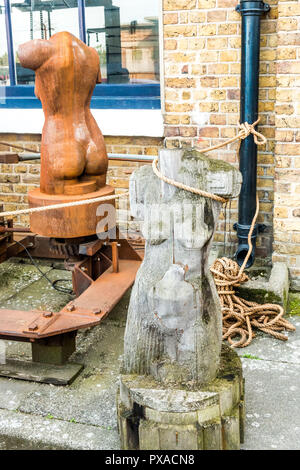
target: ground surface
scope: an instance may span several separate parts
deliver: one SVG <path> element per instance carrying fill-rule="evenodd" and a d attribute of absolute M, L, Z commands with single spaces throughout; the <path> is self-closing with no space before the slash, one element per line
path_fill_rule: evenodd
<path fill-rule="evenodd" d="M 115 400 L 121 354 L 123 347 L 123 339 L 129 296 L 128 292 L 103 323 L 96 327 L 79 332 L 77 342 L 77 352 L 71 357 L 72 361 L 84 364 L 84 370 L 71 386 L 63 387 L 33 383 L 12 379 L 0 378 L 0 449 L 119 449 L 120 444 L 116 426 Z M 289 341 L 284 343 L 266 336 L 258 336 L 248 348 L 237 350 L 243 361 L 243 368 L 246 381 L 246 434 L 243 449 L 300 449 L 300 316 L 293 316 L 291 320 L 297 328 L 296 333 L 289 333 Z M 0 267 L 0 299 L 1 307 L 27 309 L 31 308 L 58 309 L 68 301 L 69 295 L 57 293 L 37 272 L 35 268 L 27 264 L 3 263 Z M 29 344 L 6 342 L 7 356 L 15 358 L 30 358 L 30 348 Z M 49 265 L 41 268 L 52 279 L 70 278 L 70 275 L 61 269 L 61 265 L 53 266 Z M 299 298 L 296 294 L 293 298 L 293 306 Z"/>

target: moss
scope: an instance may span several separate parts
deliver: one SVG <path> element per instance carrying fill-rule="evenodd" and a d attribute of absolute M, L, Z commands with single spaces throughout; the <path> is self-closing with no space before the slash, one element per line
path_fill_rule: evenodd
<path fill-rule="evenodd" d="M 257 356 L 249 354 L 245 354 L 241 357 L 244 358 L 256 360 L 263 360 Z"/>
<path fill-rule="evenodd" d="M 187 160 L 195 159 L 196 160 L 201 160 L 207 163 L 210 171 L 232 171 L 234 167 L 230 164 L 221 160 L 211 159 L 202 153 L 194 149 L 186 149 L 183 154 L 182 161 Z"/>
<path fill-rule="evenodd" d="M 280 305 L 282 301 L 279 295 L 274 294 L 274 292 L 269 291 L 266 289 L 257 289 L 242 287 L 236 289 L 236 291 L 238 296 L 240 296 L 246 300 L 251 301 L 253 301 L 261 304 L 268 303 L 280 303 Z"/>
<path fill-rule="evenodd" d="M 291 315 L 300 315 L 300 293 L 290 293 L 289 296 L 288 300 L 287 313 Z"/>

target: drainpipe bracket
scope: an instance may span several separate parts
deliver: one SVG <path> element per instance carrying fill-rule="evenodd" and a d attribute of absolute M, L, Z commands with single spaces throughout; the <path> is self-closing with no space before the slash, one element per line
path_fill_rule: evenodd
<path fill-rule="evenodd" d="M 245 240 L 245 243 L 247 243 L 248 236 L 249 230 L 250 232 L 251 225 L 245 225 L 237 223 L 235 223 L 233 227 L 234 229 L 237 233 L 237 237 L 242 240 Z M 256 239 L 259 232 L 260 232 L 259 226 L 257 223 L 254 227 L 253 232 L 251 236 L 251 239 L 254 240 Z"/>
<path fill-rule="evenodd" d="M 233 224 L 233 229 L 238 232 L 241 236 L 247 236 L 251 226 L 249 225 L 243 225 L 236 223 Z M 263 233 L 267 228 L 268 227 L 264 224 L 256 224 L 252 235 L 252 238 L 256 237 L 258 233 Z"/>
<path fill-rule="evenodd" d="M 259 16 L 270 11 L 270 5 L 260 0 L 251 0 L 253 1 L 245 0 L 240 0 L 240 4 L 238 4 L 234 9 L 242 15 L 257 15 Z"/>

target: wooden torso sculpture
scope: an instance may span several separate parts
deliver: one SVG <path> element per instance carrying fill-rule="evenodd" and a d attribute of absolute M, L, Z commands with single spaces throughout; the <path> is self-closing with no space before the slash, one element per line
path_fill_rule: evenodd
<path fill-rule="evenodd" d="M 108 160 L 103 136 L 90 110 L 90 102 L 96 83 L 101 81 L 99 57 L 96 51 L 68 32 L 59 32 L 47 40 L 33 40 L 19 46 L 18 55 L 22 66 L 34 70 L 36 75 L 35 94 L 41 100 L 45 118 L 42 135 L 41 152 L 41 169 L 40 190 L 32 191 L 29 195 L 30 206 L 35 206 L 87 198 L 92 198 L 113 193 L 113 189 L 106 185 L 106 177 Z M 76 226 L 72 229 L 69 222 L 62 227 L 61 217 L 71 218 L 70 210 L 62 213 L 55 210 L 31 215 L 31 228 L 42 235 L 60 237 L 74 237 L 90 235 L 95 232 L 96 214 L 91 217 L 91 209 L 96 210 L 95 206 L 79 206 L 76 211 L 76 218 L 82 218 L 82 227 Z M 51 225 L 44 223 L 55 216 L 60 227 L 55 228 L 56 223 L 52 220 Z M 84 228 L 84 223 L 90 226 Z"/>

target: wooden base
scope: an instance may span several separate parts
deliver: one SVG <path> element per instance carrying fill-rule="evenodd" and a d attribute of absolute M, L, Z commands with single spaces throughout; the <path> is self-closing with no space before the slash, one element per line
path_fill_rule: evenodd
<path fill-rule="evenodd" d="M 32 213 L 30 216 L 30 228 L 32 232 L 43 236 L 57 238 L 73 238 L 89 236 L 97 233 L 97 225 L 105 216 L 97 216 L 97 209 L 102 204 L 109 204 L 115 207 L 115 200 L 113 199 L 108 201 L 98 202 L 85 205 Z M 115 189 L 107 185 L 102 188 L 92 193 L 77 195 L 51 195 L 43 193 L 38 189 L 29 192 L 28 196 L 29 200 L 29 204 L 31 208 L 72 202 L 113 195 Z M 109 225 L 115 226 L 115 214 L 111 215 L 114 220 L 110 220 Z"/>
<path fill-rule="evenodd" d="M 56 385 L 70 385 L 82 370 L 84 366 L 80 364 L 72 363 L 67 363 L 63 365 L 58 365 L 39 363 L 9 359 L 5 364 L 0 364 L 0 376 L 10 378 Z"/>

